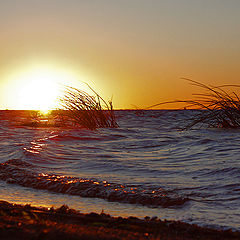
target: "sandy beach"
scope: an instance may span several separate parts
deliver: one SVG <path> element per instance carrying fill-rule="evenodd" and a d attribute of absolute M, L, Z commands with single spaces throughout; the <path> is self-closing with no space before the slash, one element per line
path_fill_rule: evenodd
<path fill-rule="evenodd" d="M 205 239 L 203 240 L 212 239 L 224 240 L 231 239 L 240 239 L 240 232 L 232 232 L 231 230 L 223 231 L 200 227 L 177 221 L 169 221 L 146 217 L 143 219 L 132 217 L 125 218 L 119 217 L 112 217 L 105 213 L 98 214 L 96 213 L 83 214 L 73 209 L 69 209 L 66 205 L 56 209 L 52 208 L 36 207 L 28 205 L 20 205 L 14 204 L 4 201 L 0 201 L 0 239 L 25 239 L 70 239 L 118 239 L 162 239 Z"/>

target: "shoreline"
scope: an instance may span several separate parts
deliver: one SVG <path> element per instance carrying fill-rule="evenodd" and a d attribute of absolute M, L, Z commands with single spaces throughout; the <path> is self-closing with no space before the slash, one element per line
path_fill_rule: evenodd
<path fill-rule="evenodd" d="M 232 230 L 219 230 L 208 228 L 198 226 L 194 224 L 190 224 L 179 221 L 162 220 L 155 217 L 145 217 L 145 219 L 141 219 L 134 217 L 122 218 L 124 217 L 113 217 L 103 212 L 101 214 L 91 213 L 84 214 L 78 211 L 69 208 L 65 205 L 57 208 L 34 207 L 28 204 L 22 205 L 11 203 L 4 201 L 0 201 L 0 239 L 7 239 L 17 240 L 26 239 L 67 239 L 71 240 L 80 239 L 120 239 L 165 239 L 169 240 L 176 239 L 187 239 L 185 240 L 196 239 L 202 240 L 213 239 L 223 240 L 232 239 L 240 239 L 240 231 L 233 232 Z"/>

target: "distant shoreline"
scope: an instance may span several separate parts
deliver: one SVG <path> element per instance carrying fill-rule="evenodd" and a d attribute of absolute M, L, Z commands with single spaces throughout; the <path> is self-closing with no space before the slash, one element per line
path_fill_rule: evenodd
<path fill-rule="evenodd" d="M 197 239 L 201 240 L 214 239 L 222 240 L 233 239 L 240 239 L 240 232 L 233 232 L 230 230 L 218 230 L 201 227 L 177 221 L 169 221 L 146 217 L 142 220 L 135 217 L 121 218 L 123 217 L 112 217 L 108 214 L 104 213 L 99 214 L 95 213 L 83 214 L 73 209 L 69 209 L 65 204 L 58 209 L 39 207 L 33 207 L 29 205 L 24 205 L 14 204 L 4 201 L 0 201 L 0 239 L 49 239 L 53 240 L 66 239 L 93 239 L 140 239 L 184 239 L 188 240 Z"/>

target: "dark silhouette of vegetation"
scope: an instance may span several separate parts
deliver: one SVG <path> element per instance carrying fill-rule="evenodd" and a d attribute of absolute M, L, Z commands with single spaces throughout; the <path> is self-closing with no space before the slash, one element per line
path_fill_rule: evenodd
<path fill-rule="evenodd" d="M 65 91 L 63 97 L 60 98 L 61 106 L 64 108 L 58 112 L 58 114 L 66 124 L 72 123 L 76 126 L 78 126 L 93 130 L 99 128 L 113 128 L 118 126 L 116 120 L 113 108 L 112 101 L 107 102 L 97 93 L 89 86 L 88 86 L 92 93 L 91 95 L 79 89 L 72 87 L 67 86 Z"/>
<path fill-rule="evenodd" d="M 196 116 L 192 119 L 191 123 L 183 129 L 188 129 L 199 124 L 206 124 L 211 127 L 232 128 L 240 128 L 240 97 L 233 91 L 229 91 L 230 88 L 240 88 L 240 85 L 231 85 L 213 86 L 209 86 L 193 80 L 189 79 L 185 79 L 195 86 L 202 88 L 205 92 L 204 93 L 192 94 L 197 98 L 190 100 L 177 100 L 156 104 L 147 108 L 157 107 L 164 104 L 183 103 L 184 105 L 184 109 L 195 109 L 199 110 Z"/>

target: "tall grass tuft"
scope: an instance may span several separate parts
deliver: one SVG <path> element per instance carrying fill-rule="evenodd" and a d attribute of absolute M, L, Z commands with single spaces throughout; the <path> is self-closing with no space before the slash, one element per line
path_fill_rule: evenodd
<path fill-rule="evenodd" d="M 72 123 L 75 125 L 85 128 L 93 130 L 99 128 L 113 128 L 118 126 L 116 120 L 112 103 L 112 101 L 107 102 L 97 93 L 89 86 L 88 86 L 92 93 L 91 95 L 79 89 L 73 87 L 67 86 L 64 92 L 64 96 L 60 98 L 61 105 L 64 110 L 60 110 L 59 112 L 62 117 L 63 121 Z"/>
<path fill-rule="evenodd" d="M 240 128 L 240 98 L 235 91 L 231 91 L 228 89 L 235 89 L 240 88 L 240 85 L 231 85 L 213 86 L 209 86 L 193 80 L 189 79 L 185 79 L 195 86 L 202 88 L 204 91 L 203 93 L 193 94 L 195 97 L 195 99 L 189 100 L 178 100 L 167 102 L 162 103 L 151 106 L 150 108 L 158 106 L 163 104 L 176 103 L 184 103 L 184 109 L 188 108 L 193 109 L 199 110 L 197 115 L 192 120 L 190 124 L 185 127 L 185 129 L 189 129 L 196 125 L 201 124 L 206 124 L 211 127 L 232 128 Z"/>

